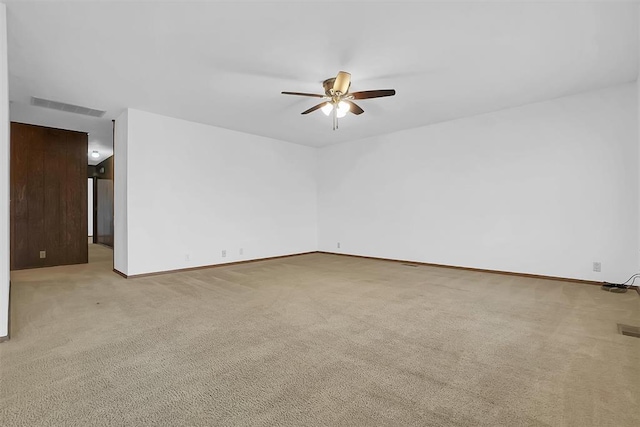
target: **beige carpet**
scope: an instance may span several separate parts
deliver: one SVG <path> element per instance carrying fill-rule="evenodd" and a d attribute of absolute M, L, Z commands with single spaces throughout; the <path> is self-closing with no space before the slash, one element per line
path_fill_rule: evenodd
<path fill-rule="evenodd" d="M 617 334 L 616 323 L 640 325 L 640 297 L 636 292 L 609 294 L 594 286 L 438 268 L 320 254 L 314 254 L 126 281 L 111 272 L 109 249 L 91 245 L 91 264 L 13 272 L 12 340 L 0 346 L 0 425 L 5 426 L 97 426 L 101 425 L 216 426 L 418 426 L 640 426 L 640 339 Z"/>

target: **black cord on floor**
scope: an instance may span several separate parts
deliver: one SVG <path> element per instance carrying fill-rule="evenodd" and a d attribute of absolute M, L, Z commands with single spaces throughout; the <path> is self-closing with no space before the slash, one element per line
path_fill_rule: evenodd
<path fill-rule="evenodd" d="M 637 274 L 632 275 L 629 279 L 621 284 L 622 285 L 626 285 L 629 281 L 633 279 L 633 282 L 631 283 L 632 285 L 639 276 L 640 278 L 640 273 L 635 273 Z"/>
<path fill-rule="evenodd" d="M 633 275 L 623 283 L 615 283 L 603 282 L 603 284 L 602 288 L 605 290 L 609 290 L 613 288 L 624 289 L 628 289 L 632 287 L 635 282 L 636 279 L 640 278 L 640 273 L 637 273 Z"/>
<path fill-rule="evenodd" d="M 640 273 L 636 273 L 624 282 L 622 283 L 615 283 L 603 282 L 601 289 L 609 292 L 618 293 L 624 293 L 634 285 L 636 279 L 640 278 Z"/>

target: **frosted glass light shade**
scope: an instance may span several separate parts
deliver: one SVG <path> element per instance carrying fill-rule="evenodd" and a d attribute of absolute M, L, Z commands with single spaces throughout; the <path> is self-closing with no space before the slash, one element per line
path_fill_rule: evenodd
<path fill-rule="evenodd" d="M 344 101 L 340 101 L 337 106 L 337 117 L 340 118 L 344 117 L 350 109 L 350 105 Z"/>
<path fill-rule="evenodd" d="M 333 105 L 330 103 L 326 103 L 321 109 L 324 114 L 328 116 L 330 115 L 333 109 Z"/>

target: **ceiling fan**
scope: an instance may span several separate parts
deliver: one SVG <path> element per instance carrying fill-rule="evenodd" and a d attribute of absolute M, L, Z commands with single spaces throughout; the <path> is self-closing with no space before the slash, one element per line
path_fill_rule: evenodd
<path fill-rule="evenodd" d="M 362 114 L 364 110 L 352 101 L 357 100 L 393 96 L 397 93 L 392 89 L 360 91 L 350 93 L 349 90 L 351 82 L 351 74 L 340 70 L 336 77 L 327 79 L 323 83 L 325 95 L 317 94 L 283 91 L 282 94 L 312 97 L 324 99 L 324 102 L 314 106 L 303 112 L 301 114 L 305 115 L 320 109 L 328 116 L 332 113 L 333 121 L 333 130 L 338 129 L 338 119 L 344 117 L 349 112 L 358 115 Z"/>

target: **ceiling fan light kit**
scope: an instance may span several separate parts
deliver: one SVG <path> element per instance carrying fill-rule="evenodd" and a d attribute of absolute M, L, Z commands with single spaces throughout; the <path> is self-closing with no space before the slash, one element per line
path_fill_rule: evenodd
<path fill-rule="evenodd" d="M 340 101 L 336 104 L 331 103 L 327 101 L 321 109 L 324 114 L 328 117 L 334 110 L 337 117 L 341 118 L 345 117 L 350 110 L 350 105 L 344 101 Z"/>
<path fill-rule="evenodd" d="M 351 75 L 341 70 L 336 77 L 327 79 L 323 81 L 324 95 L 296 92 L 291 92 L 283 91 L 282 94 L 291 95 L 323 98 L 324 102 L 314 106 L 303 112 L 301 114 L 305 115 L 317 110 L 321 109 L 326 116 L 332 115 L 333 121 L 333 130 L 338 129 L 338 119 L 345 117 L 348 112 L 358 115 L 362 114 L 364 110 L 352 101 L 355 99 L 365 99 L 394 96 L 396 91 L 392 89 L 361 91 L 350 93 Z"/>

